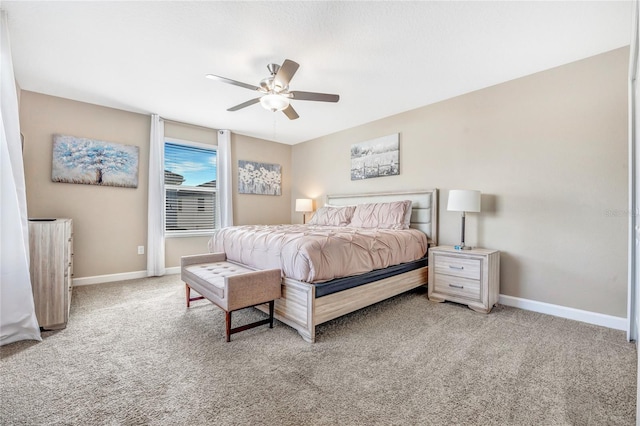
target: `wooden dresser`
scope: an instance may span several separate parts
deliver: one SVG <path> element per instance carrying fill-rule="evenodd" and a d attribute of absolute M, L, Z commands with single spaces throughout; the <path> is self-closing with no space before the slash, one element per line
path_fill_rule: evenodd
<path fill-rule="evenodd" d="M 453 247 L 447 246 L 438 246 L 429 249 L 428 294 L 429 299 L 438 302 L 443 302 L 447 300 L 467 305 L 472 309 L 479 312 L 488 313 L 498 301 L 499 289 L 500 251 L 492 250 L 477 248 L 469 250 L 457 250 Z"/>
<path fill-rule="evenodd" d="M 71 219 L 29 219 L 30 273 L 37 320 L 42 329 L 56 329 L 65 328 L 68 320 L 71 299 L 73 262 L 73 225 Z"/>

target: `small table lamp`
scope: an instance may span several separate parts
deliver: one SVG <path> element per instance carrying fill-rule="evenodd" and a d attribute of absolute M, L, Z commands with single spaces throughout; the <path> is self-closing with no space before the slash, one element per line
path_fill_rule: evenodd
<path fill-rule="evenodd" d="M 313 211 L 313 204 L 312 199 L 296 199 L 295 210 L 297 212 L 302 212 L 303 214 L 303 224 L 305 224 L 306 213 Z"/>
<path fill-rule="evenodd" d="M 462 220 L 461 243 L 459 247 L 461 250 L 472 248 L 465 246 L 465 212 L 480 212 L 481 204 L 481 192 L 476 190 L 450 190 L 447 209 L 449 211 L 458 211 L 462 212 Z"/>

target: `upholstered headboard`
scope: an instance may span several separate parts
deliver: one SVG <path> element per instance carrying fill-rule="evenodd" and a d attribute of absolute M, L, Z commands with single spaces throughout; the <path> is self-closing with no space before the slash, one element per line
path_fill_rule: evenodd
<path fill-rule="evenodd" d="M 326 204 L 336 205 L 336 206 L 398 201 L 408 200 L 412 201 L 411 227 L 423 231 L 428 237 L 430 246 L 437 245 L 438 239 L 438 189 L 415 191 L 376 193 L 354 194 L 326 195 Z"/>

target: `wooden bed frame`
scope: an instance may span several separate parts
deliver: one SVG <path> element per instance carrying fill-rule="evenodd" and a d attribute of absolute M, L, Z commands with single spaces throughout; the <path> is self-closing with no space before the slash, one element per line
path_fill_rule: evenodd
<path fill-rule="evenodd" d="M 346 314 L 376 303 L 427 283 L 428 267 L 421 268 L 318 298 L 315 297 L 316 287 L 312 284 L 285 277 L 282 283 L 282 298 L 275 300 L 275 317 L 280 321 L 296 329 L 304 340 L 311 343 L 315 342 L 315 330 L 318 325 Z M 411 226 L 428 234 L 429 246 L 437 245 L 438 189 L 427 190 L 406 192 L 357 194 L 347 195 L 330 195 L 326 197 L 326 204 L 335 205 L 350 205 L 366 203 L 412 200 Z M 268 313 L 268 305 L 261 305 L 256 308 Z"/>

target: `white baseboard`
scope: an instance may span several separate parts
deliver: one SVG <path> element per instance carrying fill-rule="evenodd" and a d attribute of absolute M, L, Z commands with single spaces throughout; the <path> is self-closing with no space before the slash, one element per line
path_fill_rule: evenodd
<path fill-rule="evenodd" d="M 627 318 L 613 316 L 557 305 L 500 294 L 499 299 L 499 303 L 504 305 L 555 316 L 601 326 L 618 330 L 626 331 L 628 326 Z"/>
<path fill-rule="evenodd" d="M 94 276 L 90 277 L 74 278 L 73 281 L 73 286 L 79 286 L 99 284 L 134 279 L 147 278 L 147 270 L 143 271 L 138 271 L 105 275 Z M 165 274 L 180 274 L 180 267 L 171 267 L 165 269 Z"/>

